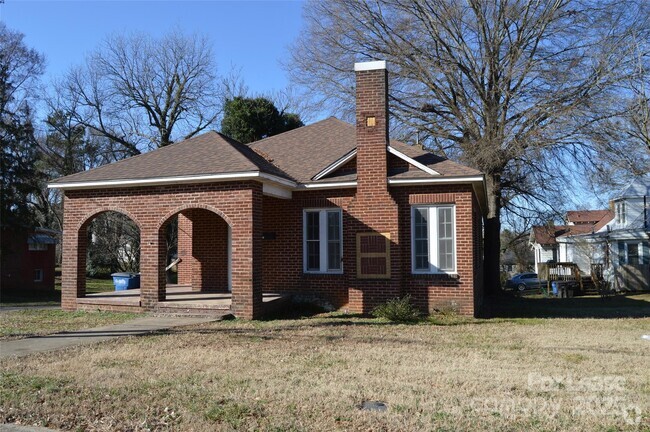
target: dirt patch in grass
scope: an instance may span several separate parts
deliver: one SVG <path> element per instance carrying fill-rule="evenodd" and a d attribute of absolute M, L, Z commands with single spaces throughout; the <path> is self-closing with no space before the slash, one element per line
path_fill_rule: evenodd
<path fill-rule="evenodd" d="M 0 340 L 14 339 L 55 333 L 63 331 L 69 331 L 120 323 L 139 316 L 135 314 L 104 312 L 85 312 L 81 311 L 72 312 L 48 309 L 44 310 L 28 310 L 9 311 L 0 313 Z"/>
<path fill-rule="evenodd" d="M 166 334 L 130 338 L 51 354 L 38 354 L 19 361 L 0 361 L 0 421 L 38 424 L 72 430 L 183 430 L 202 431 L 255 430 L 271 431 L 332 430 L 438 430 L 579 431 L 640 430 L 649 429 L 650 377 L 646 362 L 650 343 L 640 337 L 650 329 L 650 319 L 595 320 L 591 319 L 501 319 L 437 324 L 394 325 L 378 320 L 340 316 L 281 321 L 253 322 L 231 321 L 173 330 Z M 363 401 L 381 401 L 389 407 L 383 412 L 360 411 Z"/>

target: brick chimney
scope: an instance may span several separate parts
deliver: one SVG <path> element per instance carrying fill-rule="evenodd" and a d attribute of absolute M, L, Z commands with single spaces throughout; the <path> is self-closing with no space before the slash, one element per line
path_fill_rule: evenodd
<path fill-rule="evenodd" d="M 386 61 L 372 61 L 371 62 L 355 63 L 354 68 L 356 76 L 356 129 L 357 151 L 357 192 L 360 199 L 371 198 L 378 194 L 384 194 L 388 192 L 387 179 L 387 147 L 389 143 L 388 128 L 388 89 Z"/>
<path fill-rule="evenodd" d="M 387 73 L 385 61 L 355 63 L 356 83 L 356 102 L 357 186 L 356 193 L 347 210 L 347 224 L 350 237 L 348 250 L 356 252 L 345 254 L 345 266 L 348 277 L 348 306 L 351 311 L 369 313 L 374 307 L 400 295 L 401 291 L 401 251 L 399 247 L 399 217 L 398 206 L 389 191 L 387 175 L 388 118 L 387 93 Z"/>

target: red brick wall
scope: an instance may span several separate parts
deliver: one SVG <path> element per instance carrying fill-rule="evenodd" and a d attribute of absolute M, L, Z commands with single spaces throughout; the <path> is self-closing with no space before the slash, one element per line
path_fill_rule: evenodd
<path fill-rule="evenodd" d="M 303 272 L 303 210 L 312 208 L 340 207 L 346 209 L 352 197 L 354 189 L 324 191 L 294 192 L 291 201 L 265 196 L 263 208 L 263 232 L 269 237 L 276 238 L 263 240 L 263 253 L 264 291 L 292 293 L 304 296 L 315 296 L 329 301 L 336 307 L 342 307 L 348 303 L 348 286 L 346 274 L 308 274 Z M 348 224 L 347 213 L 343 212 L 343 230 Z M 344 257 L 348 246 L 344 239 Z M 346 271 L 346 263 L 343 270 Z"/>
<path fill-rule="evenodd" d="M 228 292 L 228 251 L 227 247 L 228 225 L 223 219 L 211 211 L 200 209 L 191 210 L 193 230 L 192 255 L 194 259 L 192 273 L 192 287 L 196 291 Z"/>
<path fill-rule="evenodd" d="M 442 308 L 453 308 L 464 314 L 471 315 L 476 312 L 475 297 L 479 302 L 482 295 L 482 273 L 478 273 L 482 257 L 478 255 L 481 241 L 480 214 L 471 186 L 458 185 L 452 186 L 391 187 L 390 192 L 399 216 L 398 238 L 391 241 L 393 276 L 390 280 L 356 280 L 356 232 L 361 224 L 350 210 L 354 189 L 343 190 L 295 192 L 291 201 L 264 196 L 264 233 L 274 235 L 275 239 L 264 240 L 264 291 L 298 293 L 306 296 L 313 295 L 327 300 L 337 307 L 346 307 L 353 311 L 368 312 L 379 303 L 410 292 L 418 308 L 427 313 Z M 414 275 L 411 271 L 411 205 L 416 204 L 435 204 L 452 203 L 456 206 L 456 220 L 457 276 L 435 275 Z M 343 208 L 344 254 L 344 275 L 325 275 L 307 274 L 303 273 L 302 214 L 303 208 L 338 207 Z M 380 212 L 374 214 L 379 223 L 386 213 Z M 367 211 L 364 217 L 370 219 L 373 209 Z M 387 223 L 397 225 L 397 218 Z"/>
<path fill-rule="evenodd" d="M 192 271 L 195 259 L 192 255 L 192 222 L 185 213 L 190 214 L 191 210 L 186 211 L 178 214 L 178 230 L 177 245 L 178 257 L 182 260 L 177 266 L 177 283 L 180 285 L 192 285 Z"/>
<path fill-rule="evenodd" d="M 76 308 L 76 297 L 85 295 L 85 262 L 86 238 L 85 234 L 87 225 L 98 213 L 110 210 L 124 213 L 137 223 L 141 231 L 141 306 L 150 310 L 159 301 L 164 299 L 166 248 L 164 243 L 166 223 L 176 214 L 191 208 L 201 208 L 214 211 L 232 226 L 232 252 L 233 306 L 235 315 L 251 319 L 260 315 L 262 303 L 262 185 L 256 182 L 231 182 L 218 184 L 198 184 L 170 186 L 66 191 L 64 203 L 64 218 L 62 308 L 70 310 Z"/>
<path fill-rule="evenodd" d="M 421 309 L 429 313 L 439 309 L 453 309 L 467 315 L 475 314 L 474 293 L 476 256 L 475 240 L 480 239 L 481 233 L 475 231 L 475 214 L 476 204 L 471 185 L 448 185 L 444 186 L 427 186 L 395 187 L 391 190 L 400 208 L 401 247 L 405 258 L 402 267 L 404 291 L 410 294 Z M 455 204 L 456 224 L 456 244 L 457 276 L 412 274 L 411 251 L 411 207 L 415 204 Z"/>

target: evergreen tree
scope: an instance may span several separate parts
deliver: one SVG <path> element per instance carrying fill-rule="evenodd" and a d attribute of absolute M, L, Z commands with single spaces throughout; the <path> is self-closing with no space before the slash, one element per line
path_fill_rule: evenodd
<path fill-rule="evenodd" d="M 226 101 L 224 108 L 224 117 L 221 124 L 222 133 L 243 143 L 249 143 L 303 126 L 302 122 L 297 114 L 282 112 L 269 99 L 261 97 L 255 98 L 247 98 L 239 96 Z"/>

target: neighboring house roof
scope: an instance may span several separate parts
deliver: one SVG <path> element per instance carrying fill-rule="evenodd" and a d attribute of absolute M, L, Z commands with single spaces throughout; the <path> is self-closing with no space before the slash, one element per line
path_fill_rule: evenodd
<path fill-rule="evenodd" d="M 566 218 L 568 222 L 576 224 L 586 224 L 584 223 L 593 224 L 597 223 L 600 221 L 606 216 L 612 212 L 609 210 L 580 210 L 576 211 L 567 211 Z"/>
<path fill-rule="evenodd" d="M 292 179 L 288 175 L 247 146 L 216 132 L 213 131 L 146 153 L 105 165 L 87 171 L 52 180 L 52 184 L 76 182 L 117 181 L 117 180 L 196 176 L 215 174 L 221 174 L 257 171 L 288 179 Z"/>
<path fill-rule="evenodd" d="M 610 210 L 607 210 L 603 217 L 595 224 L 593 228 L 594 232 L 598 232 L 614 219 L 614 212 Z"/>
<path fill-rule="evenodd" d="M 531 236 L 534 242 L 541 245 L 553 245 L 557 244 L 557 238 L 559 237 L 582 234 L 591 233 L 594 229 L 592 225 L 585 224 L 583 225 L 567 225 L 545 226 L 537 226 L 533 227 Z"/>
<path fill-rule="evenodd" d="M 349 161 L 353 159 L 356 148 L 356 127 L 330 116 L 330 118 L 246 145 L 216 132 L 210 132 L 146 153 L 83 172 L 60 178 L 50 182 L 55 187 L 64 187 L 68 184 L 80 184 L 97 182 L 110 184 L 132 183 L 149 179 L 167 179 L 200 180 L 201 177 L 242 173 L 262 173 L 297 183 L 320 183 L 350 181 L 356 181 L 356 174 L 352 171 L 338 173 L 334 170 L 315 181 L 317 175 L 342 160 Z M 481 176 L 480 171 L 453 162 L 425 150 L 396 141 L 391 141 L 389 152 L 403 159 L 416 168 L 389 172 L 389 180 Z"/>

